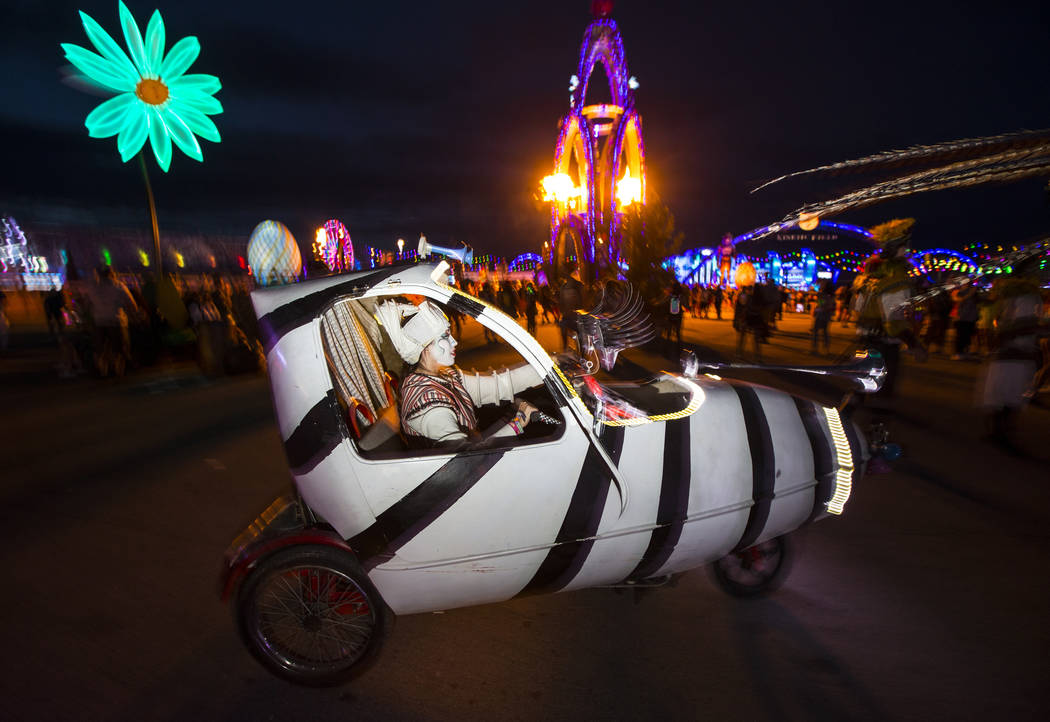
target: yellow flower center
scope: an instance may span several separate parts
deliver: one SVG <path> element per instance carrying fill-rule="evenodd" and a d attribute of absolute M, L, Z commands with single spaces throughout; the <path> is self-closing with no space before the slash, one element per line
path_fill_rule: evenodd
<path fill-rule="evenodd" d="M 169 94 L 168 88 L 164 83 L 157 79 L 147 78 L 142 78 L 136 87 L 135 93 L 139 99 L 148 104 L 155 105 L 160 105 L 167 101 Z"/>

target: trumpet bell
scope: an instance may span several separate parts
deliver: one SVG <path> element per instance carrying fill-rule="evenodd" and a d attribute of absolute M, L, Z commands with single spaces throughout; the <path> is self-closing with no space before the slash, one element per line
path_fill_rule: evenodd
<path fill-rule="evenodd" d="M 460 248 L 448 248 L 435 245 L 428 242 L 425 236 L 421 236 L 417 250 L 420 257 L 426 258 L 432 255 L 438 255 L 455 259 L 466 265 L 472 264 L 473 259 L 473 250 L 468 244 Z"/>

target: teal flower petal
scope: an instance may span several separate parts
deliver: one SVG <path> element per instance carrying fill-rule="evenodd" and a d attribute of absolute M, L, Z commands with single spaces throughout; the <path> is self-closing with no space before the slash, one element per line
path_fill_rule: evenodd
<path fill-rule="evenodd" d="M 148 76 L 151 71 L 147 62 L 145 50 L 140 32 L 131 13 L 122 1 L 118 0 L 120 20 L 131 58 L 140 76 Z"/>
<path fill-rule="evenodd" d="M 61 46 L 65 52 L 66 58 L 79 70 L 93 81 L 110 89 L 120 92 L 127 92 L 135 89 L 135 81 L 119 70 L 111 61 L 74 44 L 63 43 Z"/>
<path fill-rule="evenodd" d="M 164 172 L 168 171 L 170 165 L 172 150 L 172 144 L 168 130 L 158 112 L 155 108 L 149 106 L 148 111 L 149 139 L 158 164 Z"/>
<path fill-rule="evenodd" d="M 104 102 L 97 107 L 87 116 L 85 123 L 91 137 L 98 138 L 110 137 L 118 134 L 125 125 L 129 109 L 134 104 L 140 103 L 133 93 L 127 92 L 116 96 Z"/>
<path fill-rule="evenodd" d="M 119 152 L 123 161 L 126 162 L 132 157 L 139 152 L 147 139 L 149 127 L 146 110 L 141 104 L 137 104 L 127 113 L 125 126 L 121 129 L 117 143 Z"/>
<path fill-rule="evenodd" d="M 221 139 L 219 132 L 212 120 L 208 116 L 192 107 L 174 98 L 169 103 L 169 109 L 177 114 L 196 135 L 209 141 L 218 143 Z"/>
<path fill-rule="evenodd" d="M 183 74 L 196 59 L 200 51 L 200 44 L 195 36 L 186 36 L 173 45 L 162 64 L 159 74 L 167 83 Z"/>
<path fill-rule="evenodd" d="M 221 89 L 221 83 L 217 77 L 205 74 L 188 74 L 168 81 L 168 86 L 173 96 L 179 97 L 182 93 L 197 92 L 212 95 Z"/>
<path fill-rule="evenodd" d="M 183 93 L 179 98 L 180 102 L 208 115 L 213 115 L 223 113 L 223 108 L 220 101 L 209 95 L 193 92 L 191 93 Z"/>
<path fill-rule="evenodd" d="M 162 65 L 165 40 L 165 28 L 159 10 L 155 10 L 149 22 L 146 33 L 145 40 L 145 45 L 147 62 L 152 72 L 156 72 Z"/>
<path fill-rule="evenodd" d="M 120 73 L 126 75 L 133 82 L 137 82 L 139 76 L 134 66 L 120 47 L 98 23 L 85 13 L 80 12 L 83 25 L 90 40 L 102 56 L 112 62 Z"/>
<path fill-rule="evenodd" d="M 169 108 L 164 113 L 164 121 L 172 140 L 188 156 L 203 163 L 203 157 L 201 149 L 192 131 L 180 117 Z"/>

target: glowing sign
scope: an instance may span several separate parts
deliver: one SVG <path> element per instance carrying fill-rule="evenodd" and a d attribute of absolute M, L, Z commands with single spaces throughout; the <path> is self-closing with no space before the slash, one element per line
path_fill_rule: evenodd
<path fill-rule="evenodd" d="M 132 14 L 124 4 L 118 1 L 121 25 L 129 53 L 125 52 L 99 24 L 83 11 L 80 15 L 87 36 L 99 54 L 70 43 L 61 43 L 66 59 L 102 90 L 119 93 L 98 106 L 87 116 L 85 123 L 91 137 L 102 138 L 117 136 L 117 149 L 125 162 L 140 151 L 148 138 L 159 166 L 166 172 L 171 162 L 172 142 L 188 156 L 203 162 L 203 154 L 195 136 L 218 143 L 220 136 L 214 124 L 207 116 L 224 112 L 221 103 L 212 96 L 222 87 L 217 76 L 185 73 L 201 52 L 197 37 L 189 36 L 176 42 L 165 56 L 165 27 L 159 11 L 154 11 L 148 24 L 144 41 Z"/>

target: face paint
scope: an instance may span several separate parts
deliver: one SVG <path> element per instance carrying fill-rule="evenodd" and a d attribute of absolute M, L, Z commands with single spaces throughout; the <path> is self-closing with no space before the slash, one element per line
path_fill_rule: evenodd
<path fill-rule="evenodd" d="M 433 342 L 430 348 L 432 357 L 435 362 L 443 366 L 452 366 L 455 361 L 455 349 L 458 344 L 452 336 L 449 330 Z"/>

